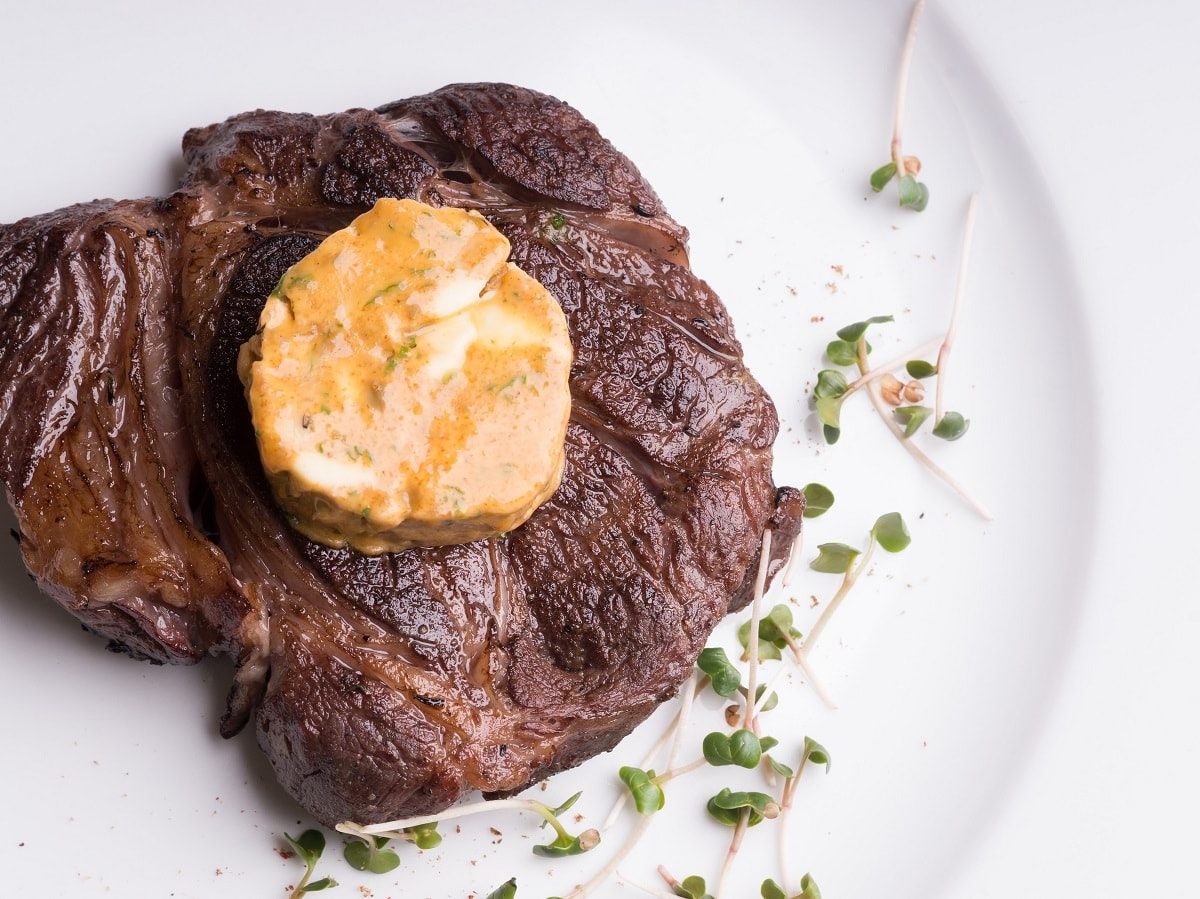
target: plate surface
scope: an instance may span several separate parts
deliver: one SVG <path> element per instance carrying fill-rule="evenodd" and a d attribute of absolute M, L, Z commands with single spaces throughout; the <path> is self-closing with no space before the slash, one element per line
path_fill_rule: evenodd
<path fill-rule="evenodd" d="M 3 221 L 99 195 L 136 196 L 170 190 L 182 131 L 255 106 L 321 112 L 378 104 L 455 81 L 508 80 L 548 91 L 573 103 L 641 167 L 675 216 L 692 230 L 692 265 L 726 300 L 754 371 L 775 399 L 782 419 L 775 471 L 779 484 L 827 483 L 838 496 L 834 511 L 809 523 L 806 559 L 822 541 L 862 542 L 877 514 L 900 510 L 912 528 L 913 547 L 901 556 L 880 556 L 832 624 L 813 661 L 841 707 L 831 713 L 797 679 L 765 722 L 787 748 L 809 733 L 833 752 L 831 773 L 805 775 L 792 827 L 794 869 L 811 870 L 828 898 L 940 895 L 986 834 L 1030 738 L 1037 734 L 1069 650 L 1091 549 L 1095 466 L 1088 347 L 1060 336 L 1083 333 L 1078 297 L 1050 199 L 999 99 L 936 9 L 927 14 L 914 65 L 906 146 L 921 157 L 933 199 L 921 216 L 898 210 L 894 195 L 869 196 L 865 176 L 886 159 L 893 72 L 907 6 L 858 0 L 814 9 L 790 4 L 606 4 L 602 14 L 561 6 L 459 4 L 452 16 L 385 5 L 339 9 L 331 26 L 301 4 L 263 3 L 185 16 L 149 3 L 119 20 L 83 3 L 63 26 L 32 7 L 13 15 L 10 66 L 34 72 L 51 41 L 62 62 L 28 90 L 0 87 L 5 120 L 25 123 L 0 148 Z M 150 667 L 111 654 L 27 582 L 13 543 L 0 554 L 0 691 L 10 735 L 0 751 L 10 778 L 0 837 L 7 881 L 22 896 L 284 896 L 299 866 L 278 856 L 278 832 L 306 827 L 305 814 L 280 791 L 249 733 L 225 743 L 215 729 L 231 670 L 220 662 L 189 669 Z M 846 407 L 842 442 L 827 448 L 816 437 L 806 395 L 835 328 L 872 314 L 895 313 L 897 321 L 872 332 L 877 358 L 888 358 L 939 334 L 951 307 L 963 210 L 972 189 L 983 193 L 966 309 L 946 396 L 973 421 L 967 438 L 952 445 L 921 436 L 921 443 L 995 509 L 996 521 L 986 525 L 907 458 L 864 402 Z M 396 875 L 361 875 L 342 863 L 335 839 L 321 869 L 343 882 L 338 894 L 442 898 L 486 893 L 515 874 L 523 896 L 564 895 L 607 857 L 631 822 L 626 816 L 595 854 L 547 864 L 527 851 L 541 834 L 528 819 L 499 815 L 463 823 L 436 851 L 407 853 Z M 649 884 L 657 865 L 714 878 L 730 833 L 705 818 L 703 800 L 723 785 L 752 789 L 758 776 L 722 768 L 673 784 L 667 808 L 622 871 Z M 554 779 L 544 796 L 556 802 L 583 788 L 577 811 L 597 825 L 617 794 L 616 767 L 637 762 L 662 729 L 665 709 L 612 753 Z M 775 835 L 769 823 L 750 832 L 728 896 L 752 896 L 763 876 L 777 876 Z M 837 587 L 837 578 L 803 570 L 789 590 L 777 585 L 770 601 L 794 598 L 802 631 Z M 706 701 L 695 713 L 684 760 L 694 757 L 703 734 L 720 726 L 720 704 Z M 1039 383 L 1027 360 L 1056 359 L 1054 383 Z M 733 622 L 726 622 L 713 641 L 733 649 Z M 623 893 L 615 880 L 597 895 Z"/>

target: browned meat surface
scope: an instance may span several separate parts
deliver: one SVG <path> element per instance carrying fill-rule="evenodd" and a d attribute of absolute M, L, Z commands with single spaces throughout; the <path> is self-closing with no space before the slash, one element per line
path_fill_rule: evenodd
<path fill-rule="evenodd" d="M 253 716 L 261 744 L 286 789 L 321 821 L 378 820 L 439 809 L 470 789 L 505 793 L 610 748 L 679 687 L 720 617 L 746 601 L 763 528 L 776 529 L 774 572 L 799 528 L 802 496 L 771 481 L 771 449 L 778 425 L 772 403 L 745 368 L 726 309 L 688 266 L 685 234 L 635 168 L 571 106 L 521 87 L 460 84 L 381 108 L 324 116 L 255 111 L 184 135 L 185 175 L 179 191 L 165 200 L 95 202 L 0 227 L 0 471 L 20 523 L 23 557 L 44 590 L 90 627 L 151 659 L 190 663 L 209 653 L 232 654 L 240 664 L 223 730 L 231 735 Z M 265 298 L 287 267 L 383 195 L 476 208 L 510 237 L 514 260 L 555 294 L 567 315 L 574 347 L 573 406 L 562 486 L 526 525 L 501 539 L 373 557 L 310 543 L 289 528 L 264 482 L 235 365 L 238 346 L 252 333 Z"/>

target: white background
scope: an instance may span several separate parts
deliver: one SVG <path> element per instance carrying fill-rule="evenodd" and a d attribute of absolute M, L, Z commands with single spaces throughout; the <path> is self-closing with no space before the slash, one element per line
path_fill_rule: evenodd
<path fill-rule="evenodd" d="M 1092 383 L 1068 383 L 1101 412 L 1098 447 L 1100 469 L 1090 552 L 1067 554 L 1052 583 L 1083 585 L 1086 599 L 1061 650 L 1067 671 L 1036 695 L 1042 729 L 995 749 L 995 757 L 1014 757 L 983 830 L 970 839 L 944 897 L 1134 895 L 1173 897 L 1196 894 L 1188 864 L 1195 854 L 1200 787 L 1200 677 L 1195 670 L 1200 624 L 1193 560 L 1200 542 L 1196 464 L 1200 379 L 1189 361 L 1200 318 L 1193 266 L 1200 256 L 1194 185 L 1200 141 L 1200 11 L 1183 0 L 1144 3 L 948 0 L 939 9 L 1004 98 L 1042 170 L 1070 251 L 1058 262 L 1081 283 Z M 218 119 L 255 102 L 316 111 L 389 100 L 397 90 L 379 81 L 378 54 L 392 54 L 401 67 L 408 42 L 437 37 L 453 55 L 457 31 L 473 31 L 469 7 L 421 16 L 422 27 L 382 45 L 368 30 L 350 40 L 321 33 L 339 26 L 338 8 L 293 3 L 287 41 L 279 39 L 280 21 L 256 5 L 217 14 L 161 3 L 82 14 L 7 4 L 0 22 L 9 48 L 0 93 L 6 125 L 0 221 L 99 195 L 135 195 L 163 189 L 175 175 L 178 134 L 189 125 Z M 140 722 L 159 711 L 156 690 L 192 682 L 195 671 L 137 672 L 92 658 L 96 645 L 42 610 L 22 610 L 3 619 L 63 654 L 29 684 L 8 683 L 3 710 L 22 722 L 8 739 L 26 747 L 13 758 L 34 758 L 45 738 L 82 797 L 107 795 L 109 770 L 132 771 L 145 782 L 189 779 L 191 759 L 160 755 L 162 742 Z M 750 273 L 718 259 L 734 235 L 712 197 L 691 195 L 670 170 L 647 172 L 685 222 L 697 226 L 693 246 L 721 291 Z M 103 864 L 105 834 L 95 808 L 72 809 L 72 788 L 47 791 L 58 838 L 68 847 L 86 841 L 95 851 L 77 894 L 143 895 Z M 275 795 L 249 739 L 235 751 L 211 738 L 197 745 L 197 778 L 246 766 L 251 800 L 284 822 L 292 809 Z M 578 63 L 570 41 L 587 42 L 586 29 L 551 45 L 537 38 L 538 18 L 529 16 L 521 42 L 507 36 L 514 71 L 541 70 L 544 82 Z M 178 851 L 181 870 L 203 856 L 187 844 L 201 835 L 171 829 L 209 810 L 169 807 L 145 810 L 148 862 Z M 89 708 L 72 708 L 68 684 L 46 689 L 54 668 L 73 671 L 109 671 L 131 688 L 152 677 L 155 689 L 116 698 L 79 684 Z M 700 19 L 682 3 L 653 17 L 658 25 L 674 16 L 686 38 L 716 47 L 725 16 Z M 1039 404 L 1038 384 L 1056 382 L 1055 358 L 1025 359 L 1014 345 L 1014 357 L 1041 366 L 1041 379 L 1013 375 L 1020 397 L 991 397 L 1005 408 Z M 59 747 L 52 738 L 71 726 L 104 728 L 109 707 L 121 716 L 108 746 Z M 208 668 L 203 692 L 178 692 L 212 719 L 226 672 Z M 906 4 L 887 2 L 863 33 L 898 36 Z M 812 30 L 848 26 L 831 3 L 797 5 Z M 931 148 L 935 204 L 963 168 Z M 655 160 L 642 129 L 612 136 L 638 160 Z M 1037 642 L 1033 634 L 1010 645 L 1013 681 Z M 488 77 L 490 69 L 478 57 L 454 60 L 467 77 Z M 1037 495 L 1004 510 L 1029 514 L 1031 534 L 1040 514 Z M 1062 445 L 1042 447 L 1037 430 L 1024 435 L 1030 453 L 1062 454 Z M 765 329 L 742 329 L 749 351 L 763 352 Z M 1075 414 L 1071 398 L 1048 386 L 1065 420 Z M 786 388 L 778 371 L 759 371 L 778 399 Z M 813 83 L 803 89 L 809 97 L 833 96 L 838 86 Z M 939 229 L 936 247 L 953 248 L 954 227 Z M 131 118 L 155 114 L 134 129 L 146 142 L 130 145 Z M 1021 197 L 988 197 L 989 207 L 1020 204 Z M 705 96 L 696 96 L 691 114 L 711 115 Z M 40 872 L 19 870 L 29 896 Z M 620 65 L 625 48 L 616 41 L 606 65 Z M 930 85 L 918 62 L 913 91 Z M 217 797 L 211 814 L 238 814 Z M 90 823 L 84 834 L 68 826 L 77 816 Z M 358 42 L 363 74 L 346 48 Z M 0 860 L 21 863 L 6 842 Z M 380 5 L 393 20 L 402 14 L 397 4 Z M 236 84 L 227 97 L 211 84 Z M 125 836 L 121 856 L 136 859 Z M 208 735 L 212 721 L 189 725 Z M 46 734 L 28 725 L 35 713 Z M 25 639 L 9 632 L 6 648 Z M 323 54 L 326 39 L 342 51 Z"/>

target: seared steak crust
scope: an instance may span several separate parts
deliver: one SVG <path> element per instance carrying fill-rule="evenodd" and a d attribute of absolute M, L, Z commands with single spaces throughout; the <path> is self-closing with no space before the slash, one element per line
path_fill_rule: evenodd
<path fill-rule="evenodd" d="M 746 369 L 724 305 L 688 268 L 686 236 L 636 169 L 579 112 L 553 98 L 511 85 L 457 85 L 380 108 L 323 116 L 254 111 L 185 135 L 186 172 L 179 191 L 162 201 L 100 202 L 70 208 L 0 228 L 0 470 L 21 526 L 23 557 L 43 588 L 90 627 L 153 659 L 182 662 L 210 653 L 232 653 L 240 664 L 223 730 L 232 734 L 253 714 L 259 741 L 285 787 L 321 821 L 378 820 L 439 809 L 469 789 L 506 793 L 609 748 L 679 687 L 719 618 L 747 600 L 763 529 L 776 530 L 771 572 L 780 566 L 799 526 L 802 496 L 771 481 L 771 449 L 778 425 L 772 403 Z M 566 313 L 574 347 L 573 406 L 562 486 L 525 526 L 499 539 L 371 557 L 310 543 L 289 528 L 265 484 L 235 367 L 237 348 L 252 334 L 265 298 L 287 267 L 383 195 L 478 209 L 510 237 L 514 261 L 554 293 Z"/>

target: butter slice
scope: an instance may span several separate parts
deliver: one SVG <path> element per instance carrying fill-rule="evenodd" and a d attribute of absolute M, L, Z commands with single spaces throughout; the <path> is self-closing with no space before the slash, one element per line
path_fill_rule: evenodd
<path fill-rule="evenodd" d="M 295 528 L 314 541 L 373 554 L 416 546 L 462 543 L 515 529 L 557 489 L 562 473 L 565 434 L 570 407 L 568 380 L 572 354 L 565 318 L 555 299 L 541 284 L 508 261 L 510 242 L 477 212 L 429 206 L 409 200 L 382 199 L 347 227 L 333 234 L 286 272 L 261 313 L 259 331 L 242 348 L 239 363 L 263 465 L 275 496 Z"/>

